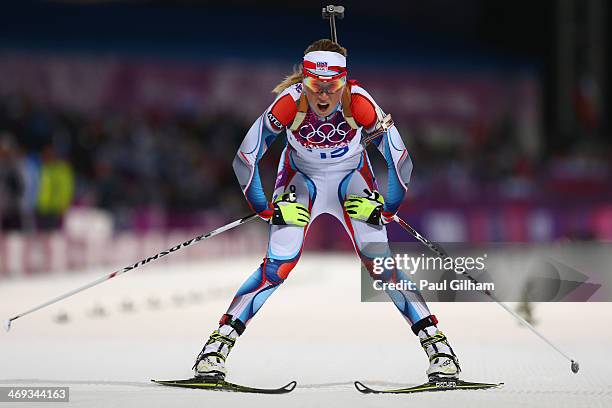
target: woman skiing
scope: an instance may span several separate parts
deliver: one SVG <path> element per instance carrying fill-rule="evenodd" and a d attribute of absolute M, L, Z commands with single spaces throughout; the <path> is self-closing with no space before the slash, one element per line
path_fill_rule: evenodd
<path fill-rule="evenodd" d="M 273 90 L 278 95 L 270 107 L 255 121 L 241 144 L 233 163 L 235 172 L 250 208 L 270 224 L 269 244 L 263 263 L 240 287 L 227 311 L 197 357 L 194 367 L 196 377 L 223 379 L 226 374 L 225 361 L 238 338 L 266 300 L 284 281 L 299 260 L 309 223 L 322 213 L 331 214 L 339 220 L 347 231 L 362 262 L 372 275 L 372 258 L 389 254 L 385 224 L 391 222 L 403 201 L 412 170 L 412 161 L 396 128 L 367 92 L 354 81 L 347 81 L 346 49 L 327 38 L 312 43 L 305 51 L 301 69 L 289 76 Z M 459 361 L 443 333 L 438 330 L 436 318 L 430 312 L 420 293 L 413 291 L 388 290 L 388 294 L 420 340 L 430 362 L 426 372 L 430 380 L 441 378 L 456 378 L 460 372 Z M 272 202 L 266 198 L 260 178 L 258 164 L 266 150 L 283 130 L 286 130 L 287 142 L 281 156 Z M 384 198 L 378 191 L 365 146 L 368 141 L 374 144 L 383 155 L 388 167 L 388 190 Z M 394 268 L 375 277 L 390 282 L 402 280 L 402 274 Z"/>

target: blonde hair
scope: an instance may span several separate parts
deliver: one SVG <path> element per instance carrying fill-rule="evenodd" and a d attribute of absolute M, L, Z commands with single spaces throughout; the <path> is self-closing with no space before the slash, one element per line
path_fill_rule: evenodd
<path fill-rule="evenodd" d="M 346 57 L 347 55 L 347 49 L 329 39 L 320 39 L 309 45 L 304 52 L 304 55 L 313 51 L 330 51 L 337 52 Z M 273 93 L 280 93 L 290 86 L 300 82 L 303 80 L 302 63 L 293 67 L 293 72 L 287 76 L 278 84 L 272 90 Z"/>

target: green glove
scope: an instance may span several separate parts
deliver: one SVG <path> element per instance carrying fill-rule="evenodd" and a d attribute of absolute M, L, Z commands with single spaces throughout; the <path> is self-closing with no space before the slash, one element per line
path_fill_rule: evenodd
<path fill-rule="evenodd" d="M 351 218 L 367 222 L 368 224 L 381 225 L 381 215 L 384 204 L 384 198 L 379 192 L 375 190 L 371 192 L 369 189 L 364 189 L 365 196 L 360 196 L 352 194 L 348 196 L 347 200 L 344 203 L 344 207 L 346 211 Z"/>
<path fill-rule="evenodd" d="M 275 199 L 273 204 L 274 208 L 274 213 L 270 222 L 274 225 L 293 225 L 301 227 L 305 227 L 310 221 L 310 215 L 308 209 L 303 205 L 297 202 L 296 196 L 295 192 L 285 192 Z"/>

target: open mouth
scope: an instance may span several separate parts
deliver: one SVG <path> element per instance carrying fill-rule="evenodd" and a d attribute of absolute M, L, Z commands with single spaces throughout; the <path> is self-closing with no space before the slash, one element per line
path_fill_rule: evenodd
<path fill-rule="evenodd" d="M 329 103 L 317 103 L 317 107 L 318 107 L 320 111 L 325 112 L 329 107 Z"/>

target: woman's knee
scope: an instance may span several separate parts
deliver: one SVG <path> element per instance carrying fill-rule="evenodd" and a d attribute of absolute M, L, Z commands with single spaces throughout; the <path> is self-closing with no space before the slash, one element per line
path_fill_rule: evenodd
<path fill-rule="evenodd" d="M 271 282 L 280 284 L 287 278 L 289 274 L 295 266 L 300 258 L 301 252 L 293 258 L 280 260 L 273 258 L 265 258 L 262 267 L 266 276 L 266 279 Z"/>

